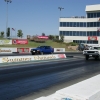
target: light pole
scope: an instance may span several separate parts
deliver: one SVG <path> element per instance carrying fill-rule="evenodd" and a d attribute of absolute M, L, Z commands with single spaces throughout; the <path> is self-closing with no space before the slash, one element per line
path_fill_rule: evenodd
<path fill-rule="evenodd" d="M 7 34 L 8 22 L 8 3 L 11 3 L 13 1 L 11 0 L 4 0 L 7 4 L 7 13 L 6 18 L 7 16 L 6 23 L 6 36 L 7 38 Z"/>
<path fill-rule="evenodd" d="M 58 8 L 60 11 L 60 17 L 61 19 L 61 10 L 65 8 L 59 7 Z M 59 20 L 59 28 L 60 26 L 60 19 Z M 60 32 L 59 30 L 59 34 L 60 36 Z"/>
<path fill-rule="evenodd" d="M 61 10 L 65 8 L 59 7 L 58 8 L 60 11 L 60 18 L 61 16 Z"/>

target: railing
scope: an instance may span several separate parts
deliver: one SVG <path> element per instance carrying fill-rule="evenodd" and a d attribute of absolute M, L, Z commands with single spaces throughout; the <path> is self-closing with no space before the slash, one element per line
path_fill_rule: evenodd
<path fill-rule="evenodd" d="M 59 17 L 62 18 L 88 18 L 84 16 L 73 16 L 71 17 Z"/>

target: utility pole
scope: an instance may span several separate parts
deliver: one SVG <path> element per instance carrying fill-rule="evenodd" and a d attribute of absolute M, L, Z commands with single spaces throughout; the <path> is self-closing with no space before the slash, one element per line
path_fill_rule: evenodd
<path fill-rule="evenodd" d="M 60 22 L 61 14 L 61 10 L 65 8 L 62 7 L 58 7 L 58 8 L 60 11 L 59 23 L 59 28 L 60 26 L 60 24 L 61 20 Z M 60 36 L 60 31 L 59 34 Z"/>
<path fill-rule="evenodd" d="M 13 1 L 11 0 L 4 0 L 7 4 L 7 11 L 6 18 L 7 16 L 6 23 L 6 37 L 7 39 L 7 35 L 8 23 L 8 3 L 11 3 Z"/>

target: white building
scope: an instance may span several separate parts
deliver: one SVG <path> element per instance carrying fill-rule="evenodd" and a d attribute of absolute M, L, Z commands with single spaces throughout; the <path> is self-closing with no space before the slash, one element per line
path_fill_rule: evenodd
<path fill-rule="evenodd" d="M 65 18 L 61 17 L 59 20 L 60 24 L 59 29 L 59 34 L 64 36 L 64 42 L 72 42 L 81 43 L 96 44 L 100 44 L 100 30 L 99 32 L 100 28 L 100 4 L 96 4 L 98 5 L 87 5 L 85 10 L 86 12 L 86 16 L 84 17 L 85 16 L 77 17 L 79 16 L 75 16 L 68 18 L 69 17 Z"/>

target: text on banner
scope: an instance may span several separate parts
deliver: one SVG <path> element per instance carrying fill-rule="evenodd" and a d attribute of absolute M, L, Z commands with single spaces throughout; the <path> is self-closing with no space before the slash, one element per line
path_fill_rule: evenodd
<path fill-rule="evenodd" d="M 12 42 L 12 44 L 19 44 L 17 45 L 22 44 L 28 44 L 28 40 L 26 39 L 13 39 Z"/>
<path fill-rule="evenodd" d="M 28 48 L 17 48 L 17 52 L 22 53 L 29 53 L 30 49 Z"/>

